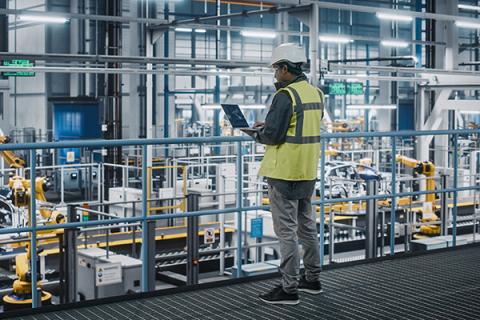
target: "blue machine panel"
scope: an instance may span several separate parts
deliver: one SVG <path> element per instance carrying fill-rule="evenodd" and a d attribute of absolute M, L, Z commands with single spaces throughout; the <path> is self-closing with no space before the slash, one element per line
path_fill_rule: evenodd
<path fill-rule="evenodd" d="M 97 139 L 101 137 L 101 128 L 98 103 L 54 103 L 53 113 L 54 117 L 53 121 L 54 141 L 91 139 Z M 80 159 L 80 149 L 78 148 L 59 149 L 57 163 L 59 164 L 78 163 Z M 73 152 L 74 156 L 74 161 L 67 161 L 67 155 Z"/>
<path fill-rule="evenodd" d="M 415 118 L 414 101 L 412 100 L 400 100 L 398 107 L 398 130 L 415 130 Z"/>
<path fill-rule="evenodd" d="M 263 218 L 259 217 L 261 218 L 257 218 L 251 219 L 251 237 L 254 238 L 259 238 L 263 237 Z"/>

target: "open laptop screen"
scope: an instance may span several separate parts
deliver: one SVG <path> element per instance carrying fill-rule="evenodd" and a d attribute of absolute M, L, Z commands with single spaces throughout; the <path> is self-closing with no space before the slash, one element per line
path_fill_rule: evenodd
<path fill-rule="evenodd" d="M 248 128 L 249 126 L 241 110 L 238 105 L 232 104 L 223 104 L 221 105 L 225 113 L 233 128 Z"/>

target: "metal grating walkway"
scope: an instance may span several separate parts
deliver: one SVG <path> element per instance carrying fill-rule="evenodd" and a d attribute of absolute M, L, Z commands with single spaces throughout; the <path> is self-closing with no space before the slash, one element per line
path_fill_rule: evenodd
<path fill-rule="evenodd" d="M 302 293 L 300 305 L 294 306 L 273 306 L 262 303 L 256 298 L 259 292 L 272 288 L 279 279 L 271 279 L 253 282 L 247 282 L 231 285 L 134 300 L 26 316 L 14 319 L 35 320 L 65 319 L 234 319 L 421 319 L 426 320 L 451 319 L 480 319 L 480 246 L 456 250 L 356 265 L 326 270 L 323 274 L 324 293 L 318 297 Z"/>

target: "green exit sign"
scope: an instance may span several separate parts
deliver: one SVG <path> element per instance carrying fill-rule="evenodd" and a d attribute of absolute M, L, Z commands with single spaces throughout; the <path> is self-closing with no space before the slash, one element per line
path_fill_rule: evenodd
<path fill-rule="evenodd" d="M 33 67 L 34 63 L 33 62 L 29 60 L 19 59 L 15 59 L 11 60 L 4 60 L 3 62 L 3 66 L 20 67 Z M 35 76 L 35 72 L 27 71 L 6 71 L 8 72 L 3 72 L 2 75 L 6 77 L 16 76 L 21 77 L 31 77 Z"/>
<path fill-rule="evenodd" d="M 361 82 L 335 82 L 330 84 L 329 85 L 329 95 L 362 95 L 364 94 L 363 85 Z"/>
<path fill-rule="evenodd" d="M 345 95 L 347 92 L 345 83 L 341 82 L 337 82 L 329 84 L 329 95 Z"/>
<path fill-rule="evenodd" d="M 363 84 L 359 82 L 350 82 L 352 83 L 348 83 L 347 89 L 348 87 L 347 93 L 353 95 L 363 95 L 364 93 Z"/>

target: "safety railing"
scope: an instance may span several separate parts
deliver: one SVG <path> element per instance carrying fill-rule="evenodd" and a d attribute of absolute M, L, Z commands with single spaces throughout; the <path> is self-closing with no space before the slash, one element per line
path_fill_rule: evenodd
<path fill-rule="evenodd" d="M 37 256 L 37 233 L 41 231 L 61 229 L 86 228 L 105 225 L 139 223 L 142 230 L 142 239 L 141 248 L 142 256 L 141 291 L 149 291 L 149 282 L 153 280 L 149 275 L 146 253 L 149 242 L 146 231 L 150 221 L 177 218 L 190 218 L 209 215 L 222 215 L 230 213 L 237 213 L 236 222 L 236 277 L 242 277 L 243 250 L 242 245 L 242 214 L 247 211 L 258 210 L 268 210 L 269 206 L 244 206 L 242 201 L 243 193 L 243 178 L 242 143 L 251 141 L 250 137 L 210 137 L 206 138 L 175 138 L 153 139 L 71 141 L 49 143 L 35 143 L 0 145 L 0 150 L 30 150 L 30 184 L 35 186 L 36 170 L 36 151 L 44 149 L 75 148 L 75 147 L 96 148 L 131 146 L 142 146 L 142 168 L 149 168 L 148 146 L 153 145 L 198 144 L 196 145 L 227 142 L 236 144 L 236 189 L 236 205 L 232 208 L 205 210 L 195 210 L 184 213 L 159 214 L 149 215 L 148 204 L 148 170 L 142 170 L 142 216 L 134 217 L 43 225 L 37 225 L 36 216 L 36 209 L 35 188 L 31 188 L 30 201 L 30 225 L 26 227 L 0 229 L 0 235 L 24 232 L 30 233 L 30 245 L 32 258 Z M 395 233 L 397 197 L 423 195 L 433 193 L 453 193 L 452 226 L 453 245 L 456 246 L 456 233 L 458 192 L 469 190 L 480 190 L 480 186 L 476 184 L 465 187 L 458 187 L 458 136 L 463 135 L 480 135 L 480 130 L 440 130 L 436 131 L 367 132 L 335 133 L 324 133 L 321 138 L 321 152 L 320 167 L 325 168 L 325 161 L 326 147 L 330 139 L 363 137 L 367 139 L 372 138 L 391 138 L 391 154 L 395 155 L 397 150 L 397 138 L 410 137 L 447 135 L 452 137 L 453 151 L 453 187 L 434 190 L 407 192 L 398 192 L 396 188 L 397 170 L 392 170 L 391 194 L 371 195 L 351 198 L 325 199 L 325 178 L 320 176 L 320 199 L 312 202 L 313 205 L 320 205 L 320 252 L 322 266 L 324 262 L 324 243 L 325 205 L 343 202 L 391 199 L 390 234 L 390 255 L 394 255 Z M 38 272 L 35 260 L 31 258 L 32 308 L 38 307 L 38 295 L 37 286 Z M 397 168 L 396 157 L 391 156 L 391 168 Z"/>

